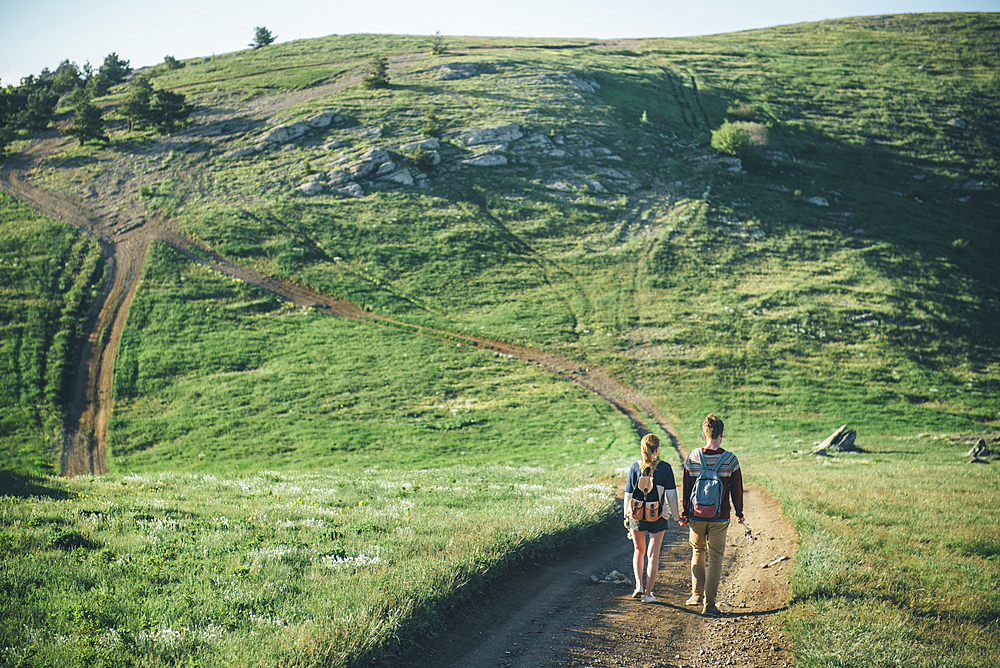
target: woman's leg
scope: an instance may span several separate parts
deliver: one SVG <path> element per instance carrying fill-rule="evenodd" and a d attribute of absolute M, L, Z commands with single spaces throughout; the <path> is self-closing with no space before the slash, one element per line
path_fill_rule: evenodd
<path fill-rule="evenodd" d="M 632 533 L 634 546 L 633 567 L 636 585 L 636 590 L 643 590 L 643 558 L 646 546 L 646 532 L 638 530 L 633 530 Z"/>
<path fill-rule="evenodd" d="M 651 533 L 647 555 L 646 564 L 646 582 L 645 593 L 651 596 L 658 572 L 658 563 L 660 550 L 665 533 L 664 531 Z"/>

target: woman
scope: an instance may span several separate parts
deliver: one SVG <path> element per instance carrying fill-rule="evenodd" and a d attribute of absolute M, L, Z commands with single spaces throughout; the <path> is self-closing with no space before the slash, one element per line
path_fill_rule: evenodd
<path fill-rule="evenodd" d="M 668 526 L 667 519 L 663 512 L 664 495 L 669 505 L 671 515 L 675 518 L 679 517 L 675 482 L 671 466 L 666 462 L 659 459 L 660 444 L 657 435 L 647 433 L 640 441 L 641 460 L 633 463 L 629 471 L 625 489 L 624 512 L 634 546 L 633 564 L 636 586 L 631 597 L 649 603 L 657 601 L 652 591 L 657 576 L 659 554 L 665 530 Z M 660 517 L 654 521 L 633 518 L 632 499 L 657 504 Z M 648 486 L 648 477 L 652 478 L 652 484 L 646 492 L 643 488 Z M 647 551 L 647 531 L 650 535 Z M 643 583 L 643 571 L 646 575 L 644 588 Z M 643 569 L 643 558 L 646 562 Z"/>

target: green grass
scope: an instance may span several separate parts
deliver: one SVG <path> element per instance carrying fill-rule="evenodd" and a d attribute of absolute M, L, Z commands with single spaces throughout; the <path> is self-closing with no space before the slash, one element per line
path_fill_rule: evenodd
<path fill-rule="evenodd" d="M 225 152 L 253 145 L 266 126 L 256 119 L 216 137 L 188 137 L 163 151 L 153 136 L 116 135 L 109 149 L 70 148 L 35 171 L 48 188 L 77 194 L 115 159 L 128 159 L 147 206 L 174 217 L 189 233 L 230 258 L 411 323 L 530 345 L 603 366 L 649 396 L 674 418 L 685 444 L 694 445 L 705 412 L 720 413 L 748 478 L 777 493 L 800 538 L 791 606 L 782 619 L 800 665 L 935 666 L 997 665 L 997 535 L 987 511 L 997 504 L 996 464 L 969 466 L 948 439 L 917 436 L 999 431 L 1000 405 L 998 231 L 997 14 L 932 14 L 849 19 L 690 39 L 637 41 L 629 50 L 574 41 L 449 38 L 449 55 L 429 56 L 430 37 L 335 36 L 222 55 L 156 77 L 156 85 L 184 91 L 196 105 L 230 107 L 326 86 L 324 95 L 285 109 L 268 126 L 335 109 L 347 121 L 309 134 L 292 149 L 223 161 Z M 456 467 L 530 466 L 600 480 L 629 461 L 635 441 L 625 421 L 582 390 L 518 363 L 450 343 L 297 310 L 156 248 L 132 308 L 117 359 L 109 483 L 162 474 L 183 495 L 184 480 L 250 480 L 261 469 L 292 478 L 312 470 L 330 486 L 383 465 L 401 476 L 449 476 Z M 384 144 L 400 165 L 415 166 L 396 146 L 425 137 L 421 125 L 427 111 L 441 119 L 443 164 L 428 173 L 427 187 L 399 190 L 365 183 L 366 198 L 300 197 L 293 189 L 332 160 Z M 465 129 L 516 121 L 544 150 L 507 146 L 508 166 L 488 171 L 448 168 L 471 153 L 457 138 Z M 364 665 L 372 648 L 335 625 L 295 630 L 294 658 L 262 654 L 263 661 L 307 665 L 335 647 L 341 664 Z M 726 120 L 767 124 L 767 142 L 750 150 L 738 175 L 711 161 L 710 133 Z M 399 640 L 474 587 L 458 578 L 399 618 Z M 799 454 L 844 423 L 857 430 L 865 453 L 821 459 Z M 343 83 L 361 76 L 372 54 L 403 55 L 387 89 L 374 92 Z M 477 76 L 447 81 L 435 78 L 438 64 L 479 62 Z M 240 654 L 241 640 L 194 657 L 209 663 Z M 89 656 L 87 611 L 77 613 L 80 656 Z M 520 507 L 495 521 L 499 533 L 516 530 Z M 185 617 L 179 608 L 153 620 L 176 631 Z M 135 663 L 172 660 L 127 649 Z M 45 481 L 56 496 L 79 484 Z M 435 578 L 466 568 L 446 560 Z M 32 555 L 41 533 L 13 553 Z M 352 615 L 372 612 L 361 592 Z M 131 527 L 105 540 L 129 541 Z M 587 527 L 601 514 L 568 522 Z M 471 544 L 502 545 L 488 536 Z"/>
<path fill-rule="evenodd" d="M 107 433 L 112 465 L 118 471 L 214 471 L 219 473 L 316 468 L 355 470 L 380 461 L 407 468 L 506 463 L 512 465 L 566 462 L 595 465 L 628 449 L 634 439 L 626 419 L 585 389 L 509 358 L 408 332 L 344 320 L 285 305 L 252 288 L 212 272 L 159 245 L 153 251 L 129 313 L 129 326 L 120 341 L 115 370 L 115 407 Z"/>
<path fill-rule="evenodd" d="M 101 277 L 100 253 L 96 243 L 78 236 L 71 227 L 41 216 L 27 205 L 0 192 L 0 455 L 6 468 L 40 475 L 58 473 L 69 369 L 87 312 Z"/>
<path fill-rule="evenodd" d="M 756 431 L 736 437 L 729 446 L 747 449 L 741 458 L 782 500 L 784 510 L 795 522 L 800 538 L 792 576 L 793 606 L 783 615 L 786 627 L 799 641 L 795 654 L 800 666 L 864 665 L 873 658 L 899 666 L 995 666 L 1000 633 L 1000 560 L 1000 535 L 991 508 L 1000 498 L 995 465 L 969 465 L 964 455 L 969 445 L 953 445 L 931 436 L 899 438 L 881 432 L 859 442 L 865 452 L 827 457 L 790 453 L 785 435 Z"/>
<path fill-rule="evenodd" d="M 170 473 L 112 474 L 98 478 L 33 480 L 5 475 L 0 510 L 0 553 L 4 560 L 0 622 L 4 665 L 108 665 L 155 666 L 196 663 L 203 666 L 393 665 L 419 636 L 439 629 L 452 606 L 470 599 L 519 560 L 539 555 L 614 513 L 611 485 L 593 483 L 592 470 L 569 467 L 454 466 L 418 471 L 403 470 L 384 458 L 355 473 L 287 473 L 265 470 L 245 476 Z M 549 483 L 556 470 L 563 484 L 554 489 Z"/>

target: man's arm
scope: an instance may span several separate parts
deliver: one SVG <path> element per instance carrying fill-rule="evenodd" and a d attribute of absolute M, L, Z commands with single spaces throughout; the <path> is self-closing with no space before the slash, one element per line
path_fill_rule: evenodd
<path fill-rule="evenodd" d="M 739 524 L 744 521 L 743 502 L 743 488 L 742 473 L 741 469 L 737 469 L 732 474 L 730 480 L 730 495 L 734 512 L 738 519 Z"/>

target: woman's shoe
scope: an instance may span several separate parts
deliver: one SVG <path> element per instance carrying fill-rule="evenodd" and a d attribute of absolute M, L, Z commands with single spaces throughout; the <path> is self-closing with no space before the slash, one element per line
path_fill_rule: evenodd
<path fill-rule="evenodd" d="M 644 594 L 642 597 L 642 601 L 645 603 L 652 603 L 657 601 L 656 596 L 651 593 L 649 594 Z"/>
<path fill-rule="evenodd" d="M 632 594 L 632 598 L 634 599 L 638 599 L 642 598 L 643 594 L 643 590 L 641 587 L 637 587 L 633 592 Z"/>

